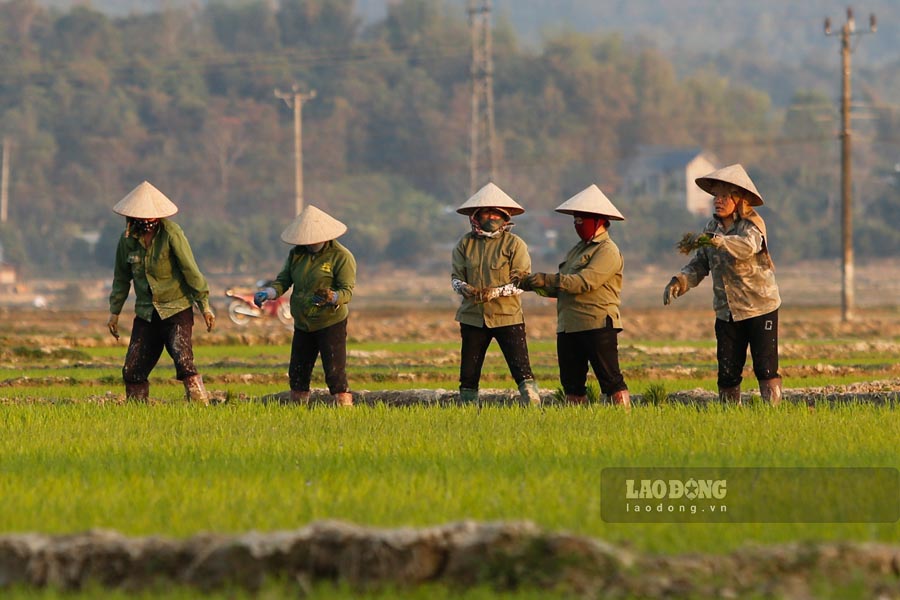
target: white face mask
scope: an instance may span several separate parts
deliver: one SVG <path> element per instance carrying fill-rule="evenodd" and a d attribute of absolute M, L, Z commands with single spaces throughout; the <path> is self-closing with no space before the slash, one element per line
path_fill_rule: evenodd
<path fill-rule="evenodd" d="M 304 248 L 311 254 L 315 254 L 322 250 L 326 242 L 321 242 L 321 243 L 305 245 Z"/>

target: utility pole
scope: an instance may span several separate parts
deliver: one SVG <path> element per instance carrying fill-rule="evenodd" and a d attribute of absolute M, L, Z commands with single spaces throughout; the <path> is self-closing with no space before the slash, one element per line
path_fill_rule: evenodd
<path fill-rule="evenodd" d="M 6 223 L 8 218 L 8 197 L 9 179 L 10 159 L 9 159 L 11 144 L 9 136 L 4 136 L 2 142 L 2 165 L 0 165 L 0 224 Z"/>
<path fill-rule="evenodd" d="M 468 10 L 472 50 L 470 73 L 472 83 L 470 145 L 470 193 L 474 193 L 478 189 L 495 178 L 495 140 L 494 117 L 491 8 L 491 0 L 468 0 Z"/>
<path fill-rule="evenodd" d="M 847 20 L 840 30 L 842 65 L 841 119 L 841 179 L 842 201 L 842 321 L 847 322 L 853 319 L 854 297 L 854 272 L 852 210 L 852 169 L 850 108 L 851 104 L 851 36 L 877 32 L 877 24 L 875 14 L 870 14 L 870 26 L 868 31 L 856 31 L 852 8 L 847 8 Z M 824 28 L 826 36 L 838 35 L 838 32 L 832 33 L 830 18 L 825 18 Z"/>
<path fill-rule="evenodd" d="M 283 100 L 288 106 L 293 108 L 294 118 L 294 147 L 295 169 L 295 214 L 299 215 L 304 206 L 303 189 L 302 140 L 302 106 L 305 101 L 316 98 L 316 91 L 312 90 L 307 93 L 300 93 L 298 84 L 293 84 L 291 93 L 275 90 L 275 96 Z"/>

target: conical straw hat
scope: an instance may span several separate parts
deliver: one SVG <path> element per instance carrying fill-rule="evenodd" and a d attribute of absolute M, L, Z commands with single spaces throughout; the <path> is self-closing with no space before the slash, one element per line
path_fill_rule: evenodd
<path fill-rule="evenodd" d="M 504 210 L 512 216 L 523 214 L 525 209 L 496 185 L 491 182 L 483 187 L 456 210 L 457 213 L 465 215 L 471 215 L 482 208 L 499 208 Z"/>
<path fill-rule="evenodd" d="M 145 219 L 170 217 L 178 212 L 177 206 L 155 187 L 145 180 L 115 205 L 112 210 L 116 213 L 128 217 Z"/>
<path fill-rule="evenodd" d="M 710 194 L 714 194 L 713 190 L 716 183 L 722 182 L 739 188 L 749 193 L 753 197 L 747 202 L 751 206 L 756 206 L 763 205 L 763 200 L 749 176 L 741 164 L 733 164 L 696 179 L 696 184 L 702 189 Z"/>
<path fill-rule="evenodd" d="M 282 233 L 281 238 L 285 243 L 296 245 L 307 245 L 330 241 L 347 232 L 347 226 L 314 206 L 308 205 Z"/>
<path fill-rule="evenodd" d="M 577 212 L 589 213 L 604 216 L 611 220 L 625 220 L 625 218 L 620 212 L 595 184 L 593 184 L 577 194 L 556 208 L 555 211 L 560 213 L 573 215 Z"/>

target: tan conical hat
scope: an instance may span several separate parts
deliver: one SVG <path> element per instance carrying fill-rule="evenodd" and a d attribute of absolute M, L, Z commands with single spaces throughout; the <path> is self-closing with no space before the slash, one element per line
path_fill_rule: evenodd
<path fill-rule="evenodd" d="M 112 210 L 116 213 L 128 217 L 146 219 L 170 217 L 178 212 L 177 206 L 161 192 L 145 180 L 115 205 Z"/>
<path fill-rule="evenodd" d="M 749 193 L 753 197 L 747 202 L 751 206 L 756 206 L 763 205 L 763 200 L 760 194 L 744 168 L 741 164 L 732 164 L 695 180 L 696 184 L 702 189 L 710 194 L 714 194 L 713 190 L 716 183 L 724 183 L 732 185 L 741 189 Z"/>
<path fill-rule="evenodd" d="M 573 215 L 577 212 L 589 213 L 604 216 L 611 220 L 625 220 L 625 218 L 620 212 L 596 185 L 592 184 L 556 208 L 555 211 L 560 213 Z"/>
<path fill-rule="evenodd" d="M 490 181 L 455 211 L 464 215 L 471 215 L 481 208 L 500 208 L 507 212 L 512 216 L 523 214 L 525 212 L 524 208 L 520 205 L 495 184 Z"/>
<path fill-rule="evenodd" d="M 347 226 L 314 206 L 308 205 L 282 233 L 281 238 L 285 243 L 296 245 L 307 245 L 330 241 L 342 235 L 348 230 Z"/>

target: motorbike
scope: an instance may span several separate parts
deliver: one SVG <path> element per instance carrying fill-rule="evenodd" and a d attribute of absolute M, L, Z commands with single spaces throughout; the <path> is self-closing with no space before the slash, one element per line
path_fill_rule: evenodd
<path fill-rule="evenodd" d="M 254 304 L 254 292 L 240 293 L 230 288 L 225 290 L 225 296 L 231 299 L 228 305 L 228 314 L 231 321 L 238 326 L 246 326 L 254 319 L 275 317 L 284 325 L 290 327 L 294 325 L 290 310 L 290 299 L 289 294 L 284 294 L 276 299 L 265 302 L 261 309 Z M 257 288 L 263 287 L 262 283 L 258 282 Z"/>

